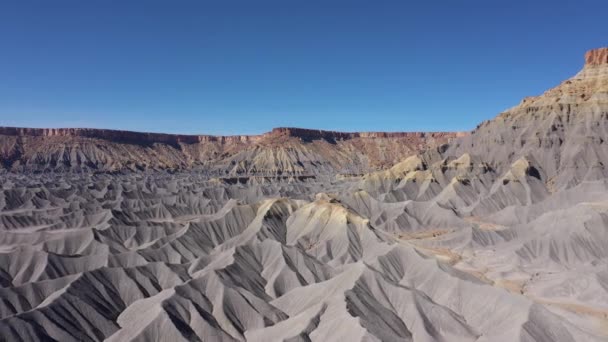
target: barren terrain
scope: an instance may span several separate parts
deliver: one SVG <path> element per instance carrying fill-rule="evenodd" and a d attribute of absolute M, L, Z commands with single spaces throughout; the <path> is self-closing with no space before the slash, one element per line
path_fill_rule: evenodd
<path fill-rule="evenodd" d="M 588 51 L 582 71 L 541 95 L 526 99 L 468 133 L 345 133 L 283 128 L 258 136 L 213 137 L 171 135 L 80 129 L 0 128 L 0 339 L 34 341 L 410 341 L 607 341 L 608 329 L 608 48 Z"/>

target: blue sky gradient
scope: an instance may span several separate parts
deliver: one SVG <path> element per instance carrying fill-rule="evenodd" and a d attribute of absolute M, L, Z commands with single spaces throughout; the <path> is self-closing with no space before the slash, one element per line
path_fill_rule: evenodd
<path fill-rule="evenodd" d="M 18 0 L 0 2 L 0 125 L 39 127 L 87 127 L 175 133 L 256 134 L 281 125 L 347 131 L 421 131 L 466 130 L 518 103 L 524 96 L 536 95 L 576 73 L 582 67 L 585 50 L 608 45 L 608 1 L 314 1 L 154 1 L 114 1 Z"/>

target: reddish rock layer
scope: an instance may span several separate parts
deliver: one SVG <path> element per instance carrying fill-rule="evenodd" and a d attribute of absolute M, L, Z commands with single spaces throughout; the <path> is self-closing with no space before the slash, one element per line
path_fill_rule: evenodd
<path fill-rule="evenodd" d="M 208 142 L 230 143 L 243 142 L 257 142 L 262 140 L 281 136 L 299 138 L 306 140 L 344 140 L 358 138 L 451 138 L 466 135 L 466 132 L 342 132 L 286 127 L 275 128 L 271 131 L 260 135 L 244 135 L 224 136 L 202 135 L 184 135 L 127 131 L 120 130 L 77 128 L 32 128 L 10 127 L 0 127 L 0 135 L 17 136 L 67 137 L 82 137 L 100 139 L 121 142 L 137 143 L 192 144 Z"/>
<path fill-rule="evenodd" d="M 0 127 L 0 169 L 15 171 L 59 171 L 88 169 L 106 171 L 129 169 L 181 169 L 196 168 L 222 175 L 262 175 L 266 176 L 285 175 L 331 174 L 337 172 L 357 173 L 389 166 L 415 153 L 444 144 L 465 133 L 427 132 L 389 133 L 383 132 L 348 133 L 294 128 L 277 128 L 265 134 L 236 136 L 178 135 L 111 130 L 67 128 L 63 129 L 45 129 Z"/>
<path fill-rule="evenodd" d="M 227 136 L 195 135 L 184 135 L 157 133 L 152 133 L 103 129 L 75 128 L 32 128 L 10 127 L 0 127 L 0 134 L 11 136 L 31 136 L 54 137 L 82 137 L 100 139 L 121 142 L 144 143 L 154 143 L 177 144 L 182 143 L 191 144 L 207 142 L 253 142 L 260 139 L 263 136 L 249 135 Z"/>
<path fill-rule="evenodd" d="M 588 65 L 593 66 L 597 65 L 608 64 L 608 47 L 604 47 L 606 48 L 601 48 L 588 51 L 585 55 L 585 64 Z"/>

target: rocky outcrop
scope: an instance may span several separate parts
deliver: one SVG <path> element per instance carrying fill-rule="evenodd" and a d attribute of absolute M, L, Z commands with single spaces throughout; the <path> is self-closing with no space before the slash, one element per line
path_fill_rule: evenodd
<path fill-rule="evenodd" d="M 608 64 L 608 48 L 601 48 L 599 49 L 591 50 L 586 53 L 585 56 L 585 65 L 588 66 L 604 65 Z"/>
<path fill-rule="evenodd" d="M 494 119 L 481 124 L 467 137 L 460 138 L 452 143 L 447 155 L 456 157 L 464 153 L 475 154 L 499 171 L 506 171 L 513 162 L 523 157 L 537 160 L 547 176 L 546 180 L 553 188 L 569 187 L 582 181 L 598 179 L 608 176 L 608 82 L 608 64 L 606 60 L 608 47 L 587 52 L 585 56 L 585 65 L 579 73 L 539 96 L 527 97 L 518 105 L 502 113 Z"/>

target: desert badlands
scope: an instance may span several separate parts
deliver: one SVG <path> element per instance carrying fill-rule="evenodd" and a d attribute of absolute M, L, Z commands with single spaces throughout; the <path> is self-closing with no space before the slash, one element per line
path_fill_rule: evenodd
<path fill-rule="evenodd" d="M 260 136 L 192 136 L 89 129 L 58 129 L 0 128 L 0 340 L 13 341 L 593 341 L 608 341 L 608 47 L 587 52 L 582 71 L 541 95 L 528 98 L 469 132 L 347 133 L 280 127 Z"/>

